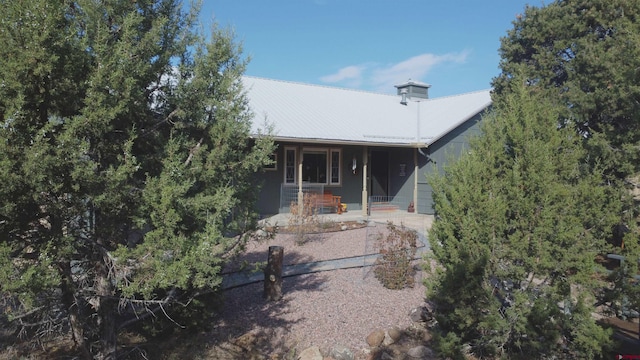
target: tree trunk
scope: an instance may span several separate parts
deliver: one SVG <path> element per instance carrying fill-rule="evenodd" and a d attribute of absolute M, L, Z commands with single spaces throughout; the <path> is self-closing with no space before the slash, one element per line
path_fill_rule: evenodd
<path fill-rule="evenodd" d="M 116 310 L 117 303 L 114 298 L 115 294 L 115 290 L 109 278 L 109 270 L 108 265 L 110 262 L 107 254 L 103 254 L 103 258 L 96 265 L 96 293 L 99 305 L 97 311 L 99 320 L 100 334 L 100 350 L 98 354 L 95 354 L 95 359 L 104 360 L 115 360 L 117 353 L 117 345 Z"/>
<path fill-rule="evenodd" d="M 283 256 L 284 247 L 280 246 L 269 246 L 268 263 L 264 273 L 264 297 L 271 301 L 275 301 L 282 298 L 282 278 Z"/>
<path fill-rule="evenodd" d="M 68 312 L 69 323 L 73 340 L 77 347 L 81 352 L 84 359 L 92 359 L 87 342 L 84 335 L 84 323 L 82 319 L 81 306 L 84 305 L 78 303 L 75 293 L 71 272 L 71 266 L 69 262 L 65 262 L 60 266 L 62 274 L 62 281 L 61 285 L 62 301 Z"/>

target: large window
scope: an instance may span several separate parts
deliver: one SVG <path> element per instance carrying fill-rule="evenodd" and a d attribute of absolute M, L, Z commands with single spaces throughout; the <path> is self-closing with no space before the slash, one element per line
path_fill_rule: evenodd
<path fill-rule="evenodd" d="M 341 185 L 341 149 L 311 148 L 304 148 L 302 152 L 302 179 L 303 183 L 333 185 Z M 285 169 L 284 178 L 285 184 L 297 184 L 297 168 L 296 164 L 297 154 L 297 149 L 293 147 L 285 147 Z"/>

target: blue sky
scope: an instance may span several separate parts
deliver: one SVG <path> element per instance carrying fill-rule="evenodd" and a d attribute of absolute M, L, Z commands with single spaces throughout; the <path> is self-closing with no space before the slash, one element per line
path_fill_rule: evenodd
<path fill-rule="evenodd" d="M 215 21 L 220 26 L 234 29 L 237 40 L 243 43 L 244 55 L 252 57 L 245 74 L 253 76 L 387 93 L 395 93 L 394 85 L 410 79 L 431 84 L 430 97 L 437 97 L 457 94 L 489 88 L 491 81 L 498 73 L 500 38 L 506 35 L 517 15 L 523 13 L 526 4 L 541 5 L 535 2 L 519 0 L 288 0 L 204 0 L 199 18 L 206 27 Z"/>

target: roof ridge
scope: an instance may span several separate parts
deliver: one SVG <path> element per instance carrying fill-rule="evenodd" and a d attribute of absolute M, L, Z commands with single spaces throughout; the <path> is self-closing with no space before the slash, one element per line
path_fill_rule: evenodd
<path fill-rule="evenodd" d="M 355 92 L 369 94 L 378 95 L 391 96 L 395 97 L 399 95 L 394 94 L 390 94 L 381 92 L 343 87 L 310 83 L 296 81 L 277 79 L 255 76 L 247 75 L 243 75 L 244 78 L 264 80 L 290 84 L 321 88 L 324 88 L 334 90 L 339 90 Z"/>

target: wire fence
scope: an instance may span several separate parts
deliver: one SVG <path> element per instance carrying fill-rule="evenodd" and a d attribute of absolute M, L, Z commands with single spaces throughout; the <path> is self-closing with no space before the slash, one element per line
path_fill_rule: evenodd
<path fill-rule="evenodd" d="M 299 188 L 297 184 L 295 185 L 281 184 L 280 199 L 280 213 L 286 213 L 290 211 L 291 204 L 297 204 L 298 200 L 298 196 Z M 302 184 L 302 192 L 305 194 L 324 194 L 324 185 L 320 185 Z"/>

